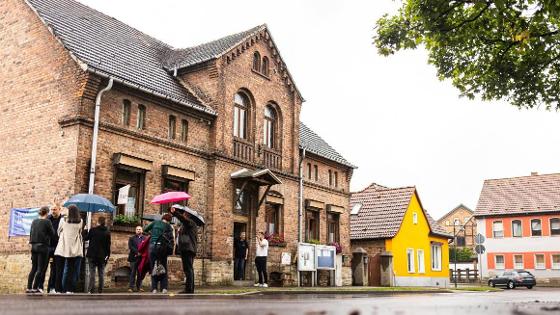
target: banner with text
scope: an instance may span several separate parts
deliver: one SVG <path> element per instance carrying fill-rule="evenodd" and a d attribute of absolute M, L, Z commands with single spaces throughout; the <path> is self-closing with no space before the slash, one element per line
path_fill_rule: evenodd
<path fill-rule="evenodd" d="M 14 208 L 10 210 L 10 216 L 8 234 L 9 237 L 20 236 L 29 236 L 30 234 L 31 223 L 38 217 L 39 208 Z"/>

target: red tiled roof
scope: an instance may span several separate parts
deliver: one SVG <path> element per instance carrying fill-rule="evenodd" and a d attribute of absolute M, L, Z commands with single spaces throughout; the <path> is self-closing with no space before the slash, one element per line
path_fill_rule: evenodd
<path fill-rule="evenodd" d="M 519 177 L 498 179 L 491 179 L 485 180 L 474 216 L 482 216 L 550 212 L 560 212 L 560 174 L 544 174 Z"/>
<path fill-rule="evenodd" d="M 374 183 L 360 192 L 352 193 L 350 203 L 351 208 L 356 204 L 363 204 L 357 215 L 351 215 L 351 226 L 350 233 L 351 239 L 367 239 L 390 238 L 394 237 L 397 233 L 401 225 L 404 216 L 408 208 L 413 195 L 416 191 L 415 187 L 389 188 Z M 432 233 L 445 236 L 449 236 L 446 231 L 442 228 L 424 211 L 428 220 L 430 227 Z"/>

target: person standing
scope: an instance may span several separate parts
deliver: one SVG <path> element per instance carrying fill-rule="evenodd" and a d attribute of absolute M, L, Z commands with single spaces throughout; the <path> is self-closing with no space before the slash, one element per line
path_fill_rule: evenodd
<path fill-rule="evenodd" d="M 256 252 L 255 263 L 258 274 L 258 283 L 254 286 L 268 287 L 267 280 L 267 273 L 266 266 L 267 262 L 268 250 L 269 245 L 268 240 L 265 239 L 265 232 L 259 232 L 256 239 Z"/>
<path fill-rule="evenodd" d="M 248 243 L 246 239 L 246 233 L 241 231 L 239 238 L 236 238 L 234 242 L 234 280 L 244 280 L 245 266 L 246 261 L 248 257 Z"/>
<path fill-rule="evenodd" d="M 89 241 L 89 245 L 86 256 L 87 256 L 90 270 L 88 292 L 93 294 L 93 289 L 95 285 L 95 270 L 97 267 L 98 279 L 98 293 L 102 293 L 104 285 L 104 268 L 110 256 L 111 240 L 111 234 L 106 225 L 106 219 L 103 215 L 97 218 L 97 226 L 91 229 L 86 236 L 86 240 Z"/>
<path fill-rule="evenodd" d="M 83 243 L 82 230 L 83 222 L 80 216 L 79 209 L 74 205 L 70 205 L 68 208 L 68 216 L 63 218 L 60 222 L 58 229 L 59 240 L 54 255 L 62 258 L 63 259 L 62 263 L 56 263 L 56 278 L 55 289 L 57 293 L 62 293 L 63 281 L 62 282 L 64 264 L 67 263 L 69 268 L 67 280 L 64 284 L 66 293 L 71 294 L 74 292 L 75 288 L 73 282 L 69 280 L 74 277 L 74 272 L 80 272 L 74 270 L 76 257 L 83 257 Z"/>
<path fill-rule="evenodd" d="M 54 237 L 55 233 L 51 221 L 47 219 L 49 208 L 47 207 L 42 207 L 39 211 L 39 217 L 32 222 L 30 230 L 30 238 L 32 267 L 28 277 L 28 281 L 26 293 L 43 293 L 42 289 L 49 258 L 49 247 L 51 239 Z"/>
<path fill-rule="evenodd" d="M 183 270 L 186 278 L 184 291 L 178 292 L 181 294 L 189 294 L 194 293 L 194 258 L 196 257 L 197 247 L 197 235 L 198 229 L 196 223 L 191 219 L 189 214 L 185 211 L 178 212 L 175 208 L 171 208 L 170 210 L 173 216 L 175 216 L 181 223 L 181 227 L 179 231 L 178 244 L 179 252 L 181 256 Z"/>
<path fill-rule="evenodd" d="M 139 253 L 139 245 L 143 242 L 145 238 L 143 234 L 143 230 L 141 226 L 137 226 L 135 230 L 135 235 L 130 237 L 128 242 L 129 254 L 127 259 L 130 264 L 130 270 L 129 287 L 128 292 L 133 292 L 134 288 L 137 291 L 141 291 L 141 287 L 142 279 L 139 272 L 139 264 L 142 257 Z"/>
<path fill-rule="evenodd" d="M 61 212 L 61 207 L 58 201 L 55 199 L 54 205 L 51 209 L 51 214 L 49 214 L 47 218 L 51 223 L 55 232 L 54 236 L 50 239 L 49 252 L 50 267 L 49 278 L 47 288 L 47 292 L 52 293 L 56 293 L 55 286 L 57 274 L 56 275 L 56 270 L 63 268 L 58 267 L 57 269 L 57 264 L 64 264 L 64 258 L 54 255 L 57 246 L 59 241 L 59 237 L 57 232 L 61 218 L 65 216 Z"/>
<path fill-rule="evenodd" d="M 147 233 L 151 233 L 149 248 L 150 268 L 152 284 L 151 289 L 153 293 L 158 293 L 158 283 L 161 288 L 161 292 L 165 294 L 168 292 L 168 273 L 167 258 L 172 250 L 173 236 L 173 229 L 169 223 L 172 218 L 171 214 L 167 213 L 163 215 L 161 220 L 152 221 L 144 230 Z M 163 266 L 164 272 L 161 274 L 155 274 L 154 269 L 156 263 Z"/>

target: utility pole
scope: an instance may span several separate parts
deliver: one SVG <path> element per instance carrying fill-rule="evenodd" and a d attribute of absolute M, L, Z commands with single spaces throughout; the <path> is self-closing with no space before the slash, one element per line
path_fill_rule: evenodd
<path fill-rule="evenodd" d="M 453 224 L 453 231 L 454 239 L 453 237 L 454 259 L 454 285 L 456 289 L 457 287 L 457 244 L 457 239 L 456 226 L 456 222 L 454 219 Z"/>

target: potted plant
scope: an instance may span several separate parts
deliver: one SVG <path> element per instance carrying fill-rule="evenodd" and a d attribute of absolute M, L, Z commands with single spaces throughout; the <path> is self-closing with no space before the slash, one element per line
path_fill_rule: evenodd
<path fill-rule="evenodd" d="M 267 239 L 269 243 L 270 246 L 278 246 L 282 247 L 287 245 L 286 244 L 285 239 L 283 234 L 276 233 L 272 234 L 268 234 L 268 232 L 265 236 L 265 239 Z"/>

